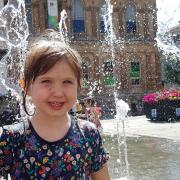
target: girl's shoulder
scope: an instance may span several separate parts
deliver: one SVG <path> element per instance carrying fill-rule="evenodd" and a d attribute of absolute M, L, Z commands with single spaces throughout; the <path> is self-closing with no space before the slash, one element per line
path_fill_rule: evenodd
<path fill-rule="evenodd" d="M 79 120 L 77 121 L 78 125 L 78 126 L 80 130 L 83 134 L 84 136 L 88 137 L 97 136 L 98 138 L 99 134 L 98 130 L 95 124 L 89 121 L 85 120 Z"/>
<path fill-rule="evenodd" d="M 27 120 L 23 121 L 25 120 L 18 122 L 17 122 L 13 124 L 9 125 L 5 125 L 1 127 L 0 128 L 0 133 L 1 137 L 2 135 L 10 137 L 15 137 L 23 135 L 25 133 L 29 126 L 29 121 Z"/>
<path fill-rule="evenodd" d="M 78 125 L 81 130 L 91 130 L 95 131 L 96 129 L 96 125 L 95 127 L 94 123 L 91 122 L 86 120 L 79 119 L 77 122 L 78 122 Z"/>

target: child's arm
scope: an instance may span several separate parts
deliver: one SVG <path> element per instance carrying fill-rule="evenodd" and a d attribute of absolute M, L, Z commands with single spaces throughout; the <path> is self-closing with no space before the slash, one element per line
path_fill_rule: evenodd
<path fill-rule="evenodd" d="M 110 180 L 109 171 L 108 173 L 108 168 L 107 164 L 104 164 L 102 169 L 98 170 L 100 171 L 95 172 L 91 175 L 91 179 L 94 180 Z"/>

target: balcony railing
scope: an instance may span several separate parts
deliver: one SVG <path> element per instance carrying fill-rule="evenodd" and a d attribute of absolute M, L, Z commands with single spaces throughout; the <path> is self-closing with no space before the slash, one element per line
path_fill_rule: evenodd
<path fill-rule="evenodd" d="M 88 34 L 86 33 L 70 33 L 68 36 L 70 40 L 75 41 L 104 41 L 105 39 L 105 33 L 101 33 L 96 37 L 88 36 Z M 147 41 L 153 41 L 153 39 L 149 37 L 145 37 L 141 35 L 133 33 L 131 34 L 126 34 L 123 39 L 127 42 L 138 41 L 146 42 Z"/>
<path fill-rule="evenodd" d="M 91 37 L 86 34 L 88 33 L 71 33 L 73 34 L 69 34 L 69 38 L 74 41 L 97 41 L 100 39 L 96 37 Z"/>

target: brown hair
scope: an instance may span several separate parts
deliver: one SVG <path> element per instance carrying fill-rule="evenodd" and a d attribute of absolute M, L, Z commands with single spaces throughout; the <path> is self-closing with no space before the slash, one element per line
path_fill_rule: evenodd
<path fill-rule="evenodd" d="M 27 92 L 30 86 L 35 80 L 38 76 L 44 74 L 50 70 L 57 62 L 64 60 L 66 60 L 74 72 L 76 77 L 77 77 L 78 87 L 77 91 L 80 92 L 81 86 L 82 72 L 80 55 L 73 49 L 64 43 L 64 42 L 48 40 L 40 40 L 39 42 L 35 43 L 33 43 L 27 56 L 24 69 L 24 82 L 23 103 L 23 107 L 26 113 L 29 115 L 27 111 L 26 104 L 26 100 Z"/>

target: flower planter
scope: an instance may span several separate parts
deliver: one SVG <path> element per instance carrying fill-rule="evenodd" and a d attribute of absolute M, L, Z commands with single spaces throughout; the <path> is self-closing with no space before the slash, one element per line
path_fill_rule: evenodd
<path fill-rule="evenodd" d="M 180 118 L 180 99 L 172 100 L 167 99 L 163 100 L 160 100 L 157 102 L 151 104 L 147 103 L 144 103 L 144 112 L 147 118 L 153 120 L 164 120 L 168 121 L 173 120 L 179 120 Z"/>
<path fill-rule="evenodd" d="M 144 105 L 144 112 L 147 118 L 151 119 L 152 120 L 168 120 L 168 121 L 172 120 L 176 120 L 180 119 L 180 89 L 168 89 L 170 90 L 165 90 L 158 92 L 148 94 L 143 97 Z"/>

